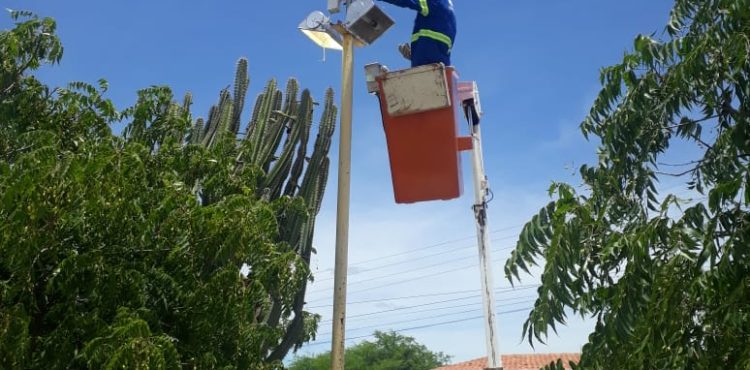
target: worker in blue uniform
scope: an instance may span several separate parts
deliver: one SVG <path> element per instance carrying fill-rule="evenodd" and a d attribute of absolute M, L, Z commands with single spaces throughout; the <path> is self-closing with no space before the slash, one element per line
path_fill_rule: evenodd
<path fill-rule="evenodd" d="M 441 62 L 447 66 L 451 65 L 450 57 L 456 34 L 456 20 L 452 0 L 379 0 L 398 6 L 413 9 L 417 12 L 410 48 L 408 44 L 400 47 L 402 54 L 411 60 L 412 67 Z"/>

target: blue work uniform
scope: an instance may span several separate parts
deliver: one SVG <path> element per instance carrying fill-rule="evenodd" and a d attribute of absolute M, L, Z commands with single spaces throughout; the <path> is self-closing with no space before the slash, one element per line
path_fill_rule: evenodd
<path fill-rule="evenodd" d="M 451 65 L 450 56 L 456 34 L 456 20 L 452 0 L 380 0 L 398 6 L 413 9 L 417 11 L 411 42 L 411 57 L 412 67 L 441 62 L 447 66 Z"/>

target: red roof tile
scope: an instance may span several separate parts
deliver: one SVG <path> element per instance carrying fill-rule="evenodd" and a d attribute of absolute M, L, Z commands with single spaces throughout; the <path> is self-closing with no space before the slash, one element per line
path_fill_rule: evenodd
<path fill-rule="evenodd" d="M 550 363 L 561 359 L 567 370 L 569 361 L 578 362 L 580 358 L 580 354 L 576 353 L 554 353 L 550 354 L 524 354 L 502 355 L 503 370 L 537 370 Z M 482 358 L 447 366 L 441 367 L 433 370 L 484 370 L 487 364 L 487 358 Z"/>

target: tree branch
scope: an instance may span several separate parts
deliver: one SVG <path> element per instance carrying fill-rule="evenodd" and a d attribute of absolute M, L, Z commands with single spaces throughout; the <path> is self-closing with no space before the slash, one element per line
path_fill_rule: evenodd
<path fill-rule="evenodd" d="M 673 164 L 662 162 L 658 162 L 658 165 L 664 166 L 675 167 L 682 167 L 695 164 L 699 164 L 703 162 L 702 160 L 694 160 L 696 161 L 692 161 L 684 163 L 679 163 Z"/>
<path fill-rule="evenodd" d="M 719 115 L 715 115 L 711 116 L 708 116 L 701 119 L 695 120 L 690 120 L 690 122 L 688 122 L 677 124 L 673 122 L 673 125 L 667 126 L 663 128 L 666 130 L 670 130 L 681 127 L 704 122 L 709 120 L 714 119 L 719 117 Z"/>
<path fill-rule="evenodd" d="M 697 167 L 692 168 L 689 170 L 683 172 L 677 173 L 671 173 L 667 172 L 657 171 L 654 172 L 655 174 L 668 176 L 675 177 L 681 177 L 694 172 L 697 171 L 697 170 L 699 166 L 695 166 Z"/>

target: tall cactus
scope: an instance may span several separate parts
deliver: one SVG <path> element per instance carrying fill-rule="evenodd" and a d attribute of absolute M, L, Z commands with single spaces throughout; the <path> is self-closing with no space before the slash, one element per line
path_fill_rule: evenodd
<path fill-rule="evenodd" d="M 202 142 L 203 135 L 204 129 L 204 122 L 203 118 L 198 118 L 195 122 L 191 131 L 189 137 L 186 141 L 191 144 L 198 144 Z"/>
<path fill-rule="evenodd" d="M 232 99 L 228 90 L 224 89 L 220 94 L 220 98 L 218 106 L 212 107 L 209 113 L 209 118 L 205 128 L 205 132 L 202 143 L 204 146 L 211 147 L 224 135 L 230 133 L 228 124 L 231 119 L 232 109 L 233 104 Z"/>
<path fill-rule="evenodd" d="M 301 213 L 295 212 L 279 217 L 280 241 L 287 243 L 309 266 L 316 215 L 319 211 L 327 182 L 330 162 L 328 155 L 336 122 L 337 108 L 333 105 L 334 95 L 332 88 L 327 90 L 312 152 L 308 153 L 308 143 L 312 126 L 315 104 L 309 90 L 301 91 L 297 80 L 289 79 L 283 92 L 279 89 L 275 80 L 270 80 L 256 99 L 251 116 L 244 133 L 234 142 L 237 169 L 252 166 L 262 171 L 264 175 L 257 192 L 259 198 L 271 202 L 284 198 L 304 200 L 305 212 Z M 218 104 L 210 108 L 207 122 L 200 118 L 196 120 L 186 142 L 212 148 L 221 143 L 229 143 L 228 138 L 237 138 L 248 85 L 247 60 L 243 58 L 238 61 L 232 94 L 228 88 L 221 91 Z M 285 307 L 278 297 L 269 297 L 269 307 L 254 307 L 255 316 L 266 326 L 284 331 L 285 337 L 278 343 L 264 343 L 264 349 L 270 361 L 281 360 L 292 348 L 301 344 L 304 339 L 304 320 L 308 315 L 303 310 L 306 284 L 302 284 L 293 299 L 292 307 Z"/>
<path fill-rule="evenodd" d="M 234 85 L 234 105 L 232 110 L 231 123 L 229 131 L 236 135 L 239 132 L 241 120 L 241 115 L 244 105 L 247 90 L 249 86 L 248 65 L 247 59 L 243 58 L 238 60 L 235 76 Z"/>
<path fill-rule="evenodd" d="M 309 91 L 305 90 L 302 95 L 300 104 L 292 104 L 296 111 L 294 116 L 290 116 L 287 120 L 288 124 L 286 139 L 281 152 L 278 158 L 270 169 L 269 174 L 267 178 L 266 187 L 270 189 L 271 197 L 279 197 L 285 180 L 288 184 L 295 179 L 289 176 L 296 147 L 305 147 L 305 143 L 308 138 L 304 134 L 308 126 L 307 122 L 311 120 L 311 115 L 306 113 L 311 109 L 312 101 Z M 297 159 L 301 158 L 304 160 L 305 153 L 303 149 L 302 153 L 296 151 Z"/>
<path fill-rule="evenodd" d="M 298 189 L 299 180 L 305 164 L 308 140 L 312 122 L 312 105 L 300 108 L 300 117 L 304 117 L 300 124 L 300 134 L 301 136 L 296 159 L 292 165 L 290 176 L 285 188 L 284 194 L 291 197 Z"/>

